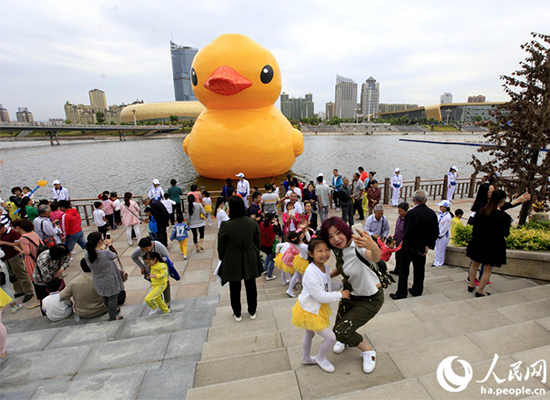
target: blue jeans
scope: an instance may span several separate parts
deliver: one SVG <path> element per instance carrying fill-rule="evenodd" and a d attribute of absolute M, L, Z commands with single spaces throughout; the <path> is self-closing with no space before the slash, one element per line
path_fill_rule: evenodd
<path fill-rule="evenodd" d="M 272 276 L 274 268 L 274 263 L 275 253 L 270 253 L 272 254 L 268 254 L 264 262 L 264 271 L 267 271 L 267 276 L 270 277 Z"/>
<path fill-rule="evenodd" d="M 74 248 L 76 243 L 78 243 L 81 248 L 84 249 L 86 248 L 86 241 L 84 237 L 83 231 L 70 235 L 66 236 L 65 244 L 71 252 Z"/>

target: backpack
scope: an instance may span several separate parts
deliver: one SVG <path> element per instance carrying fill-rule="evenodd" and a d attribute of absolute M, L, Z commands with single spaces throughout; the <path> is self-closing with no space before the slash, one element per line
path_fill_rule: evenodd
<path fill-rule="evenodd" d="M 292 266 L 293 264 L 294 257 L 300 253 L 298 249 L 293 245 L 290 245 L 290 246 L 284 253 L 281 261 L 286 265 L 288 266 Z"/>

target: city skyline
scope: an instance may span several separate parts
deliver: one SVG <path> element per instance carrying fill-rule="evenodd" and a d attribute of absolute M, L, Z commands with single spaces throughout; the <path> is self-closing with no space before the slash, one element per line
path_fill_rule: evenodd
<path fill-rule="evenodd" d="M 260 1 L 252 3 L 240 1 L 230 4 L 218 1 L 204 3 L 158 5 L 136 0 L 130 4 L 99 1 L 74 7 L 66 0 L 53 3 L 31 1 L 27 3 L 5 2 L 2 8 L 4 19 L 0 27 L 0 102 L 13 115 L 22 104 L 32 110 L 37 122 L 63 116 L 62 105 L 68 97 L 76 103 L 86 103 L 89 87 L 99 87 L 108 92 L 113 103 L 118 104 L 130 98 L 141 98 L 146 102 L 173 101 L 174 95 L 170 49 L 166 44 L 170 39 L 185 46 L 201 48 L 223 33 L 236 32 L 245 34 L 273 52 L 279 62 L 283 76 L 283 91 L 293 96 L 311 92 L 316 100 L 315 112 L 324 111 L 326 102 L 334 101 L 334 75 L 341 74 L 362 83 L 370 75 L 383 85 L 379 103 L 437 104 L 442 92 L 452 92 L 456 102 L 481 92 L 491 101 L 507 101 L 499 76 L 513 72 L 525 55 L 519 46 L 529 40 L 531 31 L 547 33 L 547 17 L 550 13 L 550 2 L 533 1 L 528 8 L 516 3 L 492 1 L 481 2 L 465 1 L 459 7 L 434 1 L 421 1 L 413 5 L 402 0 L 389 8 L 385 3 L 352 1 L 345 6 L 327 1 L 321 4 L 297 3 L 284 0 L 276 4 Z M 183 25 L 179 15 L 193 15 Z M 369 24 L 364 24 L 363 16 L 369 14 Z"/>

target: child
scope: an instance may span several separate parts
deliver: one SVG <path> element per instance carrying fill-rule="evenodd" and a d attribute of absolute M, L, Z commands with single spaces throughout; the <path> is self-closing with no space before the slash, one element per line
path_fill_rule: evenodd
<path fill-rule="evenodd" d="M 168 278 L 168 268 L 166 264 L 159 253 L 155 252 L 146 252 L 143 257 L 144 261 L 150 269 L 150 273 L 149 276 L 151 280 L 152 288 L 151 292 L 145 297 L 145 301 L 151 309 L 149 315 L 158 314 L 160 309 L 165 314 L 171 312 L 161 297 L 167 286 Z"/>
<path fill-rule="evenodd" d="M 396 243 L 396 242 L 395 238 L 391 236 L 387 238 L 385 243 L 379 238 L 378 237 L 377 242 L 381 250 L 381 258 L 384 262 L 388 262 L 391 257 L 392 253 L 398 252 L 401 248 L 401 243 L 397 248 L 395 247 Z"/>
<path fill-rule="evenodd" d="M 324 265 L 330 259 L 330 250 L 324 241 L 320 239 L 313 239 L 308 246 L 308 258 L 311 262 L 304 273 L 303 282 L 303 289 L 292 311 L 292 324 L 306 330 L 303 342 L 302 357 L 302 365 L 318 364 L 320 368 L 327 372 L 334 372 L 335 368 L 326 358 L 328 352 L 336 342 L 336 337 L 333 331 L 329 328 L 331 311 L 328 303 L 350 298 L 350 290 L 333 291 L 329 268 Z M 316 356 L 311 357 L 311 343 L 316 332 L 324 339 Z"/>
<path fill-rule="evenodd" d="M 203 196 L 202 201 L 204 209 L 206 213 L 206 219 L 208 226 L 212 225 L 210 217 L 211 217 L 212 211 L 212 201 L 210 197 L 210 195 L 208 191 L 204 190 L 202 193 Z"/>
<path fill-rule="evenodd" d="M 23 196 L 28 197 L 29 197 L 34 200 L 34 196 L 30 187 L 26 186 L 25 185 L 22 189 Z"/>
<path fill-rule="evenodd" d="M 114 204 L 109 198 L 107 194 L 103 194 L 102 196 L 103 212 L 105 213 L 105 217 L 107 220 L 108 224 L 112 229 L 116 229 L 116 226 L 114 216 Z"/>
<path fill-rule="evenodd" d="M 274 260 L 274 263 L 277 268 L 281 270 L 282 277 L 283 281 L 283 286 L 289 284 L 289 280 L 295 271 L 292 265 L 293 257 L 290 261 L 290 264 L 288 265 L 283 262 L 283 257 L 285 253 L 290 247 L 290 243 L 285 242 L 277 244 L 275 254 L 276 252 L 276 256 Z"/>
<path fill-rule="evenodd" d="M 98 201 L 97 200 L 94 204 L 95 209 L 93 213 L 93 218 L 98 230 L 102 235 L 103 240 L 105 240 L 107 231 L 108 229 L 108 221 L 104 212 L 102 209 L 103 207 L 102 203 Z"/>
<path fill-rule="evenodd" d="M 451 221 L 451 227 L 450 231 L 451 233 L 450 237 L 451 243 L 456 244 L 455 240 L 456 232 L 457 229 L 460 225 L 460 227 L 464 227 L 464 226 L 461 221 L 461 217 L 462 218 L 464 213 L 462 209 L 457 209 L 455 212 L 455 216 Z"/>
<path fill-rule="evenodd" d="M 295 207 L 292 203 L 287 203 L 287 211 L 282 215 L 283 225 L 283 233 L 286 237 L 289 233 L 297 230 L 299 226 L 301 218 L 300 214 L 296 212 Z"/>
<path fill-rule="evenodd" d="M 158 228 L 155 220 L 152 214 L 151 207 L 146 207 L 144 211 L 145 215 L 145 222 L 148 223 L 147 228 L 149 237 L 153 240 L 157 241 L 157 236 Z"/>
<path fill-rule="evenodd" d="M 172 241 L 177 240 L 179 244 L 180 253 L 184 256 L 184 260 L 188 259 L 187 258 L 187 246 L 188 232 L 190 229 L 187 224 L 183 222 L 184 220 L 182 215 L 177 215 L 177 223 L 174 227 L 170 239 Z"/>
<path fill-rule="evenodd" d="M 174 212 L 173 207 L 175 206 L 176 202 L 170 199 L 169 194 L 165 193 L 163 197 L 165 198 L 161 201 L 165 207 L 169 215 L 169 219 L 172 225 L 175 225 Z"/>
<path fill-rule="evenodd" d="M 51 214 L 50 215 L 50 220 L 55 224 L 56 221 L 59 222 L 64 214 L 64 212 L 60 210 L 59 209 L 59 205 L 57 200 L 55 200 L 50 203 Z"/>
<path fill-rule="evenodd" d="M 302 243 L 304 233 L 300 230 L 289 234 L 288 239 L 290 246 L 283 256 L 283 261 L 292 254 L 292 265 L 295 271 L 289 284 L 289 287 L 286 293 L 289 297 L 295 298 L 294 288 L 299 279 L 301 279 L 308 265 L 307 259 L 308 255 L 308 246 Z"/>
<path fill-rule="evenodd" d="M 117 192 L 111 192 L 110 195 L 110 199 L 113 203 L 114 209 L 114 218 L 115 224 L 122 225 L 121 214 L 121 203 L 119 199 L 118 200 Z"/>
<path fill-rule="evenodd" d="M 442 202 L 438 204 L 440 207 L 440 213 L 438 214 L 439 230 L 439 235 L 435 245 L 435 254 L 434 261 L 432 266 L 435 267 L 442 266 L 445 262 L 445 254 L 446 250 L 449 240 L 449 233 L 451 225 L 451 219 L 455 216 L 450 212 L 451 202 L 447 200 L 443 200 Z"/>

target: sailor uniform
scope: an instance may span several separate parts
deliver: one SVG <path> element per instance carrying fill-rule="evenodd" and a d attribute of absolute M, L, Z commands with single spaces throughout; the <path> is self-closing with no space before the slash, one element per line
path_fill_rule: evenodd
<path fill-rule="evenodd" d="M 399 199 L 400 193 L 403 183 L 403 178 L 401 174 L 394 174 L 394 175 L 391 180 L 392 186 L 392 205 L 394 206 L 398 206 Z"/>
<path fill-rule="evenodd" d="M 457 173 L 453 171 L 452 171 L 448 173 L 448 185 L 447 196 L 447 200 L 452 201 L 456 187 L 457 181 L 456 183 L 457 177 Z"/>
<path fill-rule="evenodd" d="M 442 266 L 445 262 L 445 254 L 447 246 L 449 241 L 451 224 L 452 217 L 448 211 L 438 213 L 439 235 L 435 245 L 435 249 L 434 266 Z"/>

